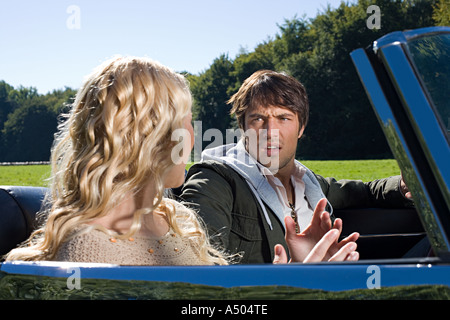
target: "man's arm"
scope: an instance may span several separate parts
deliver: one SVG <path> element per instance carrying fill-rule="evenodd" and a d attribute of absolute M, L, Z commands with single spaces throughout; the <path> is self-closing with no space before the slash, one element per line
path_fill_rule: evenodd
<path fill-rule="evenodd" d="M 401 176 L 395 176 L 376 180 L 368 182 L 363 182 L 359 180 L 337 180 L 333 178 L 324 178 L 318 175 L 317 177 L 324 193 L 334 208 L 338 209 L 356 207 L 378 207 L 401 208 L 413 205 L 412 201 L 408 199 L 404 196 L 400 187 L 401 183 Z"/>
<path fill-rule="evenodd" d="M 232 219 L 231 214 L 233 202 L 233 192 L 228 182 L 219 174 L 214 170 L 197 165 L 193 165 L 189 171 L 182 189 L 181 197 L 185 204 L 196 211 L 207 225 L 212 242 L 217 245 L 226 248 L 228 247 L 229 234 L 231 229 Z"/>

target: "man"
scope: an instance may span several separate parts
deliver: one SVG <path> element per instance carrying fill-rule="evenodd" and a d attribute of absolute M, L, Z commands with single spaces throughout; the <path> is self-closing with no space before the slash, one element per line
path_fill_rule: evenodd
<path fill-rule="evenodd" d="M 290 215 L 295 223 L 296 233 L 301 233 L 307 231 L 313 217 L 314 210 L 322 198 L 327 198 L 328 202 L 327 208 L 333 218 L 332 209 L 356 206 L 368 207 L 379 206 L 403 206 L 410 201 L 404 196 L 405 192 L 400 190 L 404 185 L 399 176 L 366 183 L 359 181 L 337 181 L 332 178 L 324 178 L 315 174 L 295 159 L 297 144 L 303 133 L 308 121 L 309 106 L 305 88 L 296 79 L 284 74 L 266 70 L 262 70 L 255 73 L 245 80 L 240 89 L 229 101 L 234 105 L 230 113 L 235 114 L 240 128 L 244 133 L 242 139 L 236 144 L 231 144 L 205 150 L 202 154 L 202 161 L 192 166 L 188 173 L 182 191 L 181 198 L 192 205 L 199 213 L 208 227 L 211 236 L 232 253 L 243 252 L 241 263 L 268 263 L 278 256 L 280 248 L 277 244 L 282 244 L 287 251 L 285 235 L 287 225 L 285 217 Z"/>

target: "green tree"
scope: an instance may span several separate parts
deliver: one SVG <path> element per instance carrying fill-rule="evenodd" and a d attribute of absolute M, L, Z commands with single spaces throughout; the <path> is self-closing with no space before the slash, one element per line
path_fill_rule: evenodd
<path fill-rule="evenodd" d="M 66 88 L 63 90 L 55 90 L 45 95 L 39 95 L 35 88 L 26 88 L 21 86 L 16 89 L 2 81 L 0 85 L 0 146 L 2 151 L 0 155 L 0 161 L 44 161 L 49 160 L 50 151 L 50 147 L 53 141 L 53 136 L 56 131 L 57 117 L 60 113 L 66 111 L 67 105 L 71 103 L 76 91 L 70 88 Z"/>
<path fill-rule="evenodd" d="M 50 156 L 50 150 L 53 140 L 53 136 L 56 131 L 57 119 L 57 114 L 49 109 L 46 105 L 36 105 L 30 104 L 18 108 L 10 115 L 4 125 L 3 133 L 4 139 L 5 155 L 3 161 L 48 161 Z"/>
<path fill-rule="evenodd" d="M 16 102 L 19 106 L 25 105 L 37 98 L 39 97 L 39 93 L 35 87 L 31 87 L 27 88 L 27 87 L 20 86 L 16 89 L 12 89 L 14 90 L 9 91 L 8 98 L 11 100 Z"/>
<path fill-rule="evenodd" d="M 450 26 L 450 1 L 448 0 L 438 0 L 433 7 L 433 19 L 437 25 L 442 26 Z"/>
<path fill-rule="evenodd" d="M 53 111 L 57 113 L 60 113 L 68 110 L 69 105 L 72 103 L 76 94 L 76 90 L 71 89 L 70 87 L 66 87 L 63 91 L 62 89 L 55 90 L 40 97 L 43 105 L 44 103 L 48 107 Z"/>
<path fill-rule="evenodd" d="M 278 69 L 287 71 L 302 82 L 307 89 L 310 101 L 310 123 L 300 144 L 298 156 L 308 158 L 337 158 L 341 159 L 356 158 L 373 158 L 391 156 L 390 151 L 353 66 L 349 55 L 352 50 L 361 47 L 365 47 L 381 36 L 392 31 L 423 27 L 431 24 L 432 7 L 430 1 L 391 1 L 387 0 L 371 1 L 360 0 L 357 4 L 351 5 L 343 3 L 334 11 L 330 7 L 310 21 L 308 27 L 299 28 L 299 33 L 304 41 L 302 46 L 298 45 L 298 52 L 287 56 L 277 65 Z M 370 4 L 379 5 L 381 12 L 381 30 L 366 28 L 367 9 Z M 275 41 L 290 41 L 294 46 L 296 37 L 286 37 L 282 35 Z M 292 33 L 293 28 L 286 24 L 282 31 L 287 29 Z"/>
<path fill-rule="evenodd" d="M 229 98 L 227 94 L 228 88 L 233 85 L 233 79 L 230 75 L 233 69 L 233 62 L 224 54 L 214 60 L 210 68 L 196 78 L 190 77 L 191 87 L 194 99 L 193 111 L 194 119 L 202 121 L 202 136 L 205 131 L 209 129 L 219 129 L 224 138 L 226 133 L 226 129 L 230 128 L 231 118 L 229 114 L 230 106 L 226 103 Z"/>
<path fill-rule="evenodd" d="M 267 69 L 272 70 L 275 68 L 275 54 L 273 46 L 273 42 L 272 40 L 262 43 L 257 46 L 253 52 L 244 52 L 240 54 L 234 59 L 233 64 L 233 70 L 231 71 L 231 75 L 234 79 L 233 85 L 229 88 L 228 93 L 229 97 L 236 92 L 237 92 L 243 81 L 256 71 L 263 69 Z"/>
<path fill-rule="evenodd" d="M 9 92 L 15 89 L 4 81 L 0 81 L 0 141 L 1 139 L 1 131 L 3 128 L 4 123 L 7 119 L 8 115 L 17 107 L 17 103 L 16 103 L 12 100 L 9 97 Z"/>

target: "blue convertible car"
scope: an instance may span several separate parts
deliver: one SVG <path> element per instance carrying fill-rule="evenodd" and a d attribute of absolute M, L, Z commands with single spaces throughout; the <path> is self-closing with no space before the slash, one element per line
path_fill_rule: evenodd
<path fill-rule="evenodd" d="M 342 210 L 334 213 L 344 220 L 344 235 L 357 230 L 361 235 L 357 245 L 361 258 L 356 262 L 274 265 L 185 266 L 121 266 L 102 264 L 47 262 L 3 262 L 0 266 L 0 299 L 253 299 L 450 299 L 450 90 L 450 27 L 434 27 L 410 31 L 389 33 L 365 49 L 357 49 L 350 54 L 359 76 L 413 196 L 415 207 L 408 209 L 388 209 L 366 208 Z M 35 217 L 46 189 L 30 187 L 13 187 L 3 186 L 0 190 L 0 255 L 5 253 L 27 238 L 32 230 Z"/>

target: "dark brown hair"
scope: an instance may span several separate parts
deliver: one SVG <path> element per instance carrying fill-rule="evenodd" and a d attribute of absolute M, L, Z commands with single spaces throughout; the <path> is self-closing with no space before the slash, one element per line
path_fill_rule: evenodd
<path fill-rule="evenodd" d="M 303 85 L 296 79 L 286 74 L 268 70 L 261 70 L 254 73 L 244 81 L 237 93 L 232 96 L 228 102 L 233 105 L 230 113 L 235 114 L 240 128 L 244 131 L 245 114 L 248 109 L 257 106 L 261 106 L 266 107 L 270 106 L 283 107 L 288 109 L 297 114 L 301 128 L 306 126 L 309 116 L 309 106 L 307 94 Z"/>

